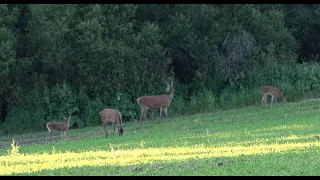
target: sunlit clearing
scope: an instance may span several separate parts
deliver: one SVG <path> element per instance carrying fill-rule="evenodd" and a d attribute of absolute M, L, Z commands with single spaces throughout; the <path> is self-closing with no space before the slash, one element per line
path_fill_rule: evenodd
<path fill-rule="evenodd" d="M 194 158 L 202 158 L 235 157 L 242 156 L 259 155 L 275 153 L 283 153 L 286 151 L 304 149 L 311 147 L 320 147 L 320 142 L 312 142 L 308 143 L 293 143 L 279 144 L 277 143 L 268 145 L 264 144 L 245 146 L 206 147 L 203 145 L 198 145 L 191 147 L 152 148 L 142 149 L 116 149 L 109 151 L 92 151 L 76 153 L 71 152 L 46 154 L 34 154 L 30 155 L 26 154 L 10 155 L 0 157 L 0 175 L 11 175 L 15 173 L 25 173 L 38 172 L 44 170 L 51 170 L 59 168 L 68 168 L 86 166 L 121 166 L 145 164 L 150 164 L 158 162 L 176 162 L 183 161 Z"/>

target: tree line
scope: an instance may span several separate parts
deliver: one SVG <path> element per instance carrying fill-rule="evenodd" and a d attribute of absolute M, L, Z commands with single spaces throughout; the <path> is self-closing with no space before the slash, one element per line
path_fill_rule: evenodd
<path fill-rule="evenodd" d="M 0 11 L 0 129 L 0 134 L 9 134 L 30 131 L 44 130 L 46 123 L 63 115 L 73 115 L 70 125 L 74 128 L 81 128 L 100 124 L 98 113 L 105 107 L 120 109 L 125 122 L 138 118 L 140 110 L 135 98 L 145 95 L 163 94 L 168 78 L 174 78 L 175 95 L 170 109 L 172 116 L 209 111 L 218 108 L 231 108 L 255 104 L 261 100 L 260 87 L 267 84 L 278 86 L 286 92 L 289 102 L 305 98 L 316 97 L 319 92 L 319 60 L 318 55 L 320 51 L 320 6 L 315 4 L 153 4 L 0 4 Z"/>

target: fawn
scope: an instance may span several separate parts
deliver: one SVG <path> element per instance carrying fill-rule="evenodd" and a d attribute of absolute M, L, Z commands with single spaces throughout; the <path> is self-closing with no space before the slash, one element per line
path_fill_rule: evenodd
<path fill-rule="evenodd" d="M 46 125 L 47 128 L 49 132 L 47 137 L 46 138 L 46 143 L 48 143 L 48 137 L 50 136 L 52 140 L 52 136 L 56 129 L 57 130 L 61 132 L 61 140 L 62 142 L 62 138 L 63 134 L 65 137 L 67 134 L 67 132 L 69 128 L 69 122 L 71 118 L 71 116 L 68 117 L 70 118 L 67 118 L 63 116 L 64 122 L 48 122 Z"/>
<path fill-rule="evenodd" d="M 272 86 L 262 86 L 260 90 L 263 95 L 262 100 L 262 107 L 265 103 L 267 106 L 266 98 L 267 100 L 267 96 L 271 96 L 271 105 L 270 105 L 271 107 L 274 100 L 278 103 L 277 98 L 280 97 L 282 98 L 284 104 L 287 100 L 287 99 L 284 93 L 281 92 L 279 88 Z"/>

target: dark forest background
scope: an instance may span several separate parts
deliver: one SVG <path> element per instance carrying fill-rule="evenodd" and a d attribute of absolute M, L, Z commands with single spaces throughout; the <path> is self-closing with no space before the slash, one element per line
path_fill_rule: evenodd
<path fill-rule="evenodd" d="M 287 95 L 288 103 L 308 98 L 318 98 L 320 83 L 319 55 L 320 51 L 320 4 L 231 4 L 225 5 L 217 4 L 54 4 L 0 4 L 0 135 L 12 134 L 44 130 L 48 121 L 62 121 L 61 115 L 72 115 L 71 128 L 81 128 L 101 124 L 98 114 L 103 108 L 117 108 L 123 113 L 124 122 L 139 119 L 140 107 L 136 102 L 137 98 L 144 95 L 164 94 L 167 79 L 174 79 L 175 92 L 173 101 L 168 111 L 170 117 L 253 105 L 261 106 L 261 95 L 259 90 L 262 85 L 273 85 L 278 87 Z M 149 111 L 148 116 L 158 118 L 159 110 Z"/>

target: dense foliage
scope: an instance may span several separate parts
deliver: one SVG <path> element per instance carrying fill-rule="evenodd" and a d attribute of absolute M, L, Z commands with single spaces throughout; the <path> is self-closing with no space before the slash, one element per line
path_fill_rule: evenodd
<path fill-rule="evenodd" d="M 98 113 L 105 107 L 120 109 L 126 122 L 138 118 L 140 108 L 136 102 L 136 98 L 144 95 L 163 94 L 166 86 L 165 82 L 170 78 L 174 78 L 175 95 L 169 111 L 170 116 L 209 111 L 215 108 L 231 108 L 261 103 L 259 88 L 263 85 L 268 84 L 280 87 L 288 95 L 288 102 L 317 96 L 319 89 L 320 68 L 318 55 L 320 51 L 320 6 L 316 4 L 283 5 L 279 4 L 230 4 L 226 5 L 214 4 L 64 4 L 0 4 L 0 11 L 0 109 L 0 135 L 31 131 L 44 130 L 46 122 L 58 119 L 61 115 L 72 114 L 71 127 L 78 128 L 100 124 Z"/>

